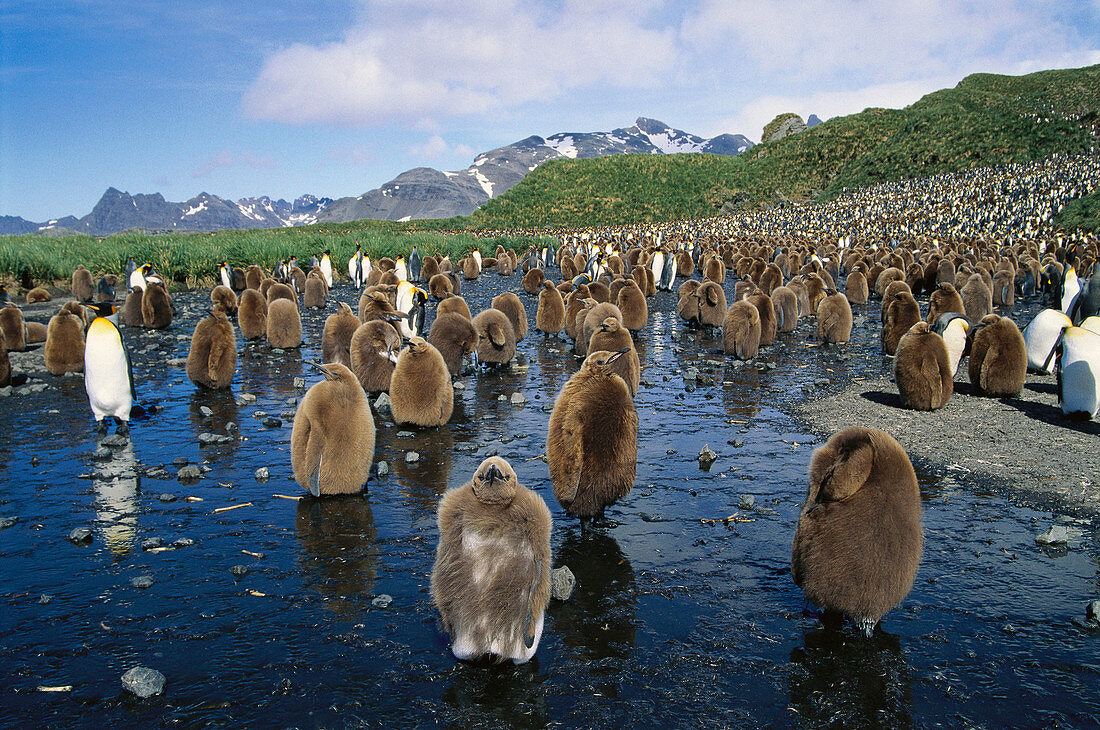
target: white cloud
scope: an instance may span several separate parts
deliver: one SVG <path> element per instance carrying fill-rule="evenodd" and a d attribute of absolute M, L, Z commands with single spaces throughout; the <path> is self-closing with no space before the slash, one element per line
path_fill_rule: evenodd
<path fill-rule="evenodd" d="M 474 157 L 475 151 L 466 144 L 459 144 L 452 147 L 439 135 L 433 135 L 424 144 L 411 146 L 408 151 L 412 156 L 433 159 L 444 157 Z"/>
<path fill-rule="evenodd" d="M 192 178 L 198 178 L 205 177 L 217 170 L 222 169 L 245 167 L 260 170 L 273 170 L 278 168 L 277 163 L 267 156 L 258 157 L 248 151 L 237 153 L 226 148 L 212 158 L 194 168 L 190 174 Z"/>
<path fill-rule="evenodd" d="M 426 1 L 411 3 L 390 0 L 366 5 L 360 21 L 338 42 L 322 45 L 295 44 L 269 57 L 242 102 L 247 116 L 296 124 L 333 123 L 348 125 L 410 123 L 429 128 L 437 117 L 478 114 L 509 108 L 526 102 L 552 100 L 585 86 L 602 85 L 619 88 L 645 88 L 664 76 L 676 60 L 675 28 L 651 29 L 643 21 L 662 4 L 654 0 L 640 2 L 567 0 L 557 9 L 508 0 Z"/>

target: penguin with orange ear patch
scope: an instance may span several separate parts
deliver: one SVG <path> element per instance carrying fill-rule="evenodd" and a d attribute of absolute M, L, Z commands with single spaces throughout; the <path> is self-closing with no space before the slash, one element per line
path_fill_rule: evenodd
<path fill-rule="evenodd" d="M 336 363 L 318 365 L 324 376 L 324 380 L 312 386 L 303 398 L 296 412 L 291 437 L 291 460 L 296 482 L 316 497 L 328 495 L 351 494 L 361 491 L 367 481 L 373 459 L 375 443 L 375 424 L 366 396 L 354 375 L 347 367 Z"/>
<path fill-rule="evenodd" d="M 499 661 L 510 660 L 519 665 L 531 659 L 537 650 L 543 627 L 545 609 L 550 599 L 550 537 L 552 522 L 548 507 L 538 494 L 520 485 L 512 467 L 501 457 L 492 457 L 480 463 L 470 482 L 444 493 L 438 508 L 439 541 L 430 581 L 431 600 L 440 613 L 444 630 L 452 637 L 451 651 L 459 660 L 473 660 L 488 654 Z"/>
<path fill-rule="evenodd" d="M 848 616 L 869 637 L 880 619 L 910 593 L 923 551 L 922 507 L 916 476 L 907 454 L 893 437 L 879 430 L 854 427 L 836 433 L 826 444 L 814 452 L 809 469 L 809 489 L 795 533 L 792 551 L 792 577 L 810 602 L 830 612 Z"/>
<path fill-rule="evenodd" d="M 130 412 L 136 398 L 130 359 L 119 330 L 114 321 L 115 307 L 110 303 L 96 303 L 87 305 L 97 315 L 85 333 L 84 368 L 84 379 L 90 405 L 97 423 L 97 431 L 105 433 L 108 425 L 107 416 L 113 416 L 118 423 L 117 433 L 128 434 Z"/>

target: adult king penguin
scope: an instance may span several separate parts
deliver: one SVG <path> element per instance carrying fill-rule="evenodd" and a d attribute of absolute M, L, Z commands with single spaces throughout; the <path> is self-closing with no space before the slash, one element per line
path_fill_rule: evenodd
<path fill-rule="evenodd" d="M 1095 416 L 1100 406 L 1100 335 L 1082 327 L 1068 327 L 1061 335 L 1059 348 L 1061 352 L 1057 368 L 1059 400 L 1063 413 L 1071 417 L 1087 420 Z"/>
<path fill-rule="evenodd" d="M 327 285 L 331 290 L 333 283 L 333 269 L 330 257 L 330 250 L 326 249 L 322 255 L 319 263 L 319 267 Z"/>
<path fill-rule="evenodd" d="M 418 253 L 416 246 L 413 246 L 412 250 L 409 256 L 407 269 L 408 271 L 408 280 L 412 282 L 419 282 L 421 278 L 421 259 Z"/>
<path fill-rule="evenodd" d="M 424 321 L 424 308 L 427 298 L 427 293 L 407 281 L 401 281 L 398 285 L 396 299 L 396 310 L 407 315 L 407 317 L 400 319 L 397 324 L 400 334 L 406 339 L 419 336 L 422 330 Z"/>
<path fill-rule="evenodd" d="M 85 339 L 84 379 L 90 405 L 97 423 L 97 432 L 104 433 L 108 426 L 105 417 L 114 416 L 118 422 L 117 433 L 128 434 L 128 422 L 135 397 L 130 359 L 115 320 L 116 309 L 112 303 L 95 303 L 86 305 L 97 315 L 88 328 Z"/>
<path fill-rule="evenodd" d="M 356 253 L 349 259 L 348 266 L 348 274 L 356 290 L 361 290 L 370 267 L 369 260 L 365 259 L 361 248 L 361 244 L 357 244 Z"/>

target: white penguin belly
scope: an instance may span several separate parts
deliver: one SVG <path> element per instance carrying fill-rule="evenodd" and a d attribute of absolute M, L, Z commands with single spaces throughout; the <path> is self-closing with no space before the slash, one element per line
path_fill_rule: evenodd
<path fill-rule="evenodd" d="M 1062 409 L 1064 414 L 1084 413 L 1093 418 L 1100 409 L 1100 399 L 1097 380 L 1100 375 L 1100 336 L 1080 328 L 1073 328 L 1067 331 L 1063 346 L 1063 353 L 1061 363 L 1061 391 Z"/>
<path fill-rule="evenodd" d="M 114 416 L 125 421 L 128 420 L 132 402 L 132 395 L 126 358 L 121 346 L 103 342 L 97 337 L 93 336 L 88 339 L 85 350 L 85 384 L 90 404 L 97 421 L 107 416 Z"/>

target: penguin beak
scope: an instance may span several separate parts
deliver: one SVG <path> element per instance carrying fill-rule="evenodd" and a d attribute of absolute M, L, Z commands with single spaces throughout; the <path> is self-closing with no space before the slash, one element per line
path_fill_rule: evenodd
<path fill-rule="evenodd" d="M 491 485 L 495 480 L 503 480 L 504 476 L 495 465 L 491 465 L 489 469 L 486 474 L 486 477 Z"/>
<path fill-rule="evenodd" d="M 606 364 L 610 364 L 614 362 L 621 357 L 630 351 L 629 348 L 617 351 L 613 354 L 607 359 Z"/>

